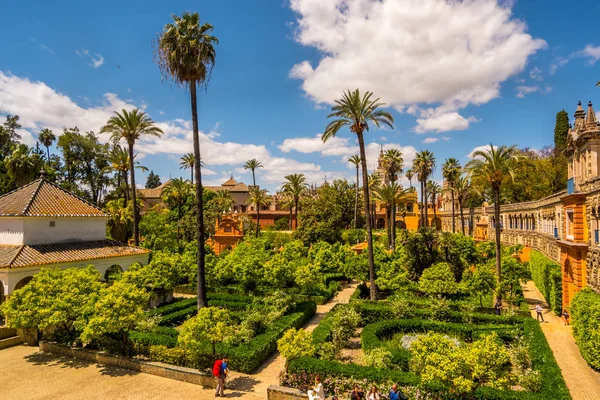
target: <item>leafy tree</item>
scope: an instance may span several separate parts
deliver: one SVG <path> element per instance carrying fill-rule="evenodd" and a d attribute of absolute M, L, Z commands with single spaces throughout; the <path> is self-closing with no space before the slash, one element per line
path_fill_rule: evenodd
<path fill-rule="evenodd" d="M 247 200 L 247 204 L 254 204 L 256 208 L 256 214 L 257 218 L 256 223 L 256 237 L 258 237 L 260 230 L 260 209 L 269 205 L 271 201 L 271 197 L 267 193 L 267 191 L 256 186 L 252 186 L 249 190 L 249 196 Z"/>
<path fill-rule="evenodd" d="M 323 281 L 323 272 L 319 263 L 304 263 L 297 266 L 295 272 L 295 284 L 300 288 L 303 293 L 314 293 L 325 288 Z"/>
<path fill-rule="evenodd" d="M 216 56 L 215 47 L 218 43 L 218 39 L 211 35 L 214 26 L 207 23 L 201 24 L 199 13 L 185 13 L 180 17 L 172 14 L 173 23 L 166 24 L 157 41 L 157 50 L 160 69 L 165 77 L 173 80 L 176 84 L 189 87 L 192 115 L 192 125 L 194 156 L 194 168 L 196 180 L 196 209 L 198 260 L 198 281 L 197 286 L 198 309 L 207 306 L 205 275 L 205 265 L 204 240 L 205 234 L 202 180 L 201 175 L 201 155 L 198 129 L 197 88 L 198 84 L 207 86 L 211 76 Z"/>
<path fill-rule="evenodd" d="M 358 88 L 354 91 L 348 91 L 344 93 L 341 99 L 335 101 L 336 105 L 332 107 L 331 113 L 327 118 L 335 118 L 327 126 L 322 136 L 323 143 L 335 136 L 343 126 L 349 127 L 350 131 L 356 134 L 359 144 L 362 171 L 363 183 L 364 210 L 365 216 L 370 216 L 370 204 L 368 174 L 366 155 L 363 132 L 369 130 L 369 122 L 378 127 L 382 124 L 393 128 L 393 116 L 388 112 L 380 109 L 384 104 L 379 101 L 379 98 L 372 100 L 372 92 L 367 92 L 361 97 Z M 376 300 L 377 296 L 377 290 L 375 284 L 375 267 L 373 259 L 373 245 L 371 220 L 367 218 L 366 228 L 367 232 L 368 260 L 369 265 L 371 300 Z"/>
<path fill-rule="evenodd" d="M 181 178 L 172 179 L 169 184 L 162 189 L 161 194 L 163 200 L 171 207 L 175 207 L 177 210 L 177 237 L 180 238 L 180 231 L 179 222 L 182 216 L 182 208 L 189 197 L 193 196 L 193 191 L 188 181 Z"/>
<path fill-rule="evenodd" d="M 354 155 L 347 160 L 356 167 L 356 197 L 355 202 L 354 215 L 353 228 L 357 230 L 358 209 L 359 197 L 360 179 L 359 170 L 361 162 L 360 156 Z"/>
<path fill-rule="evenodd" d="M 306 178 L 304 174 L 291 174 L 286 176 L 285 177 L 286 181 L 284 182 L 282 187 L 282 191 L 293 199 L 295 212 L 296 224 L 298 226 L 298 210 L 300 197 L 304 194 L 308 186 L 306 182 Z"/>
<path fill-rule="evenodd" d="M 434 246 L 437 236 L 433 229 L 423 227 L 417 232 L 411 232 L 407 230 L 402 230 L 398 238 L 400 263 L 408 270 L 410 278 L 415 281 L 419 279 L 424 270 L 432 265 L 436 261 L 437 255 Z"/>
<path fill-rule="evenodd" d="M 385 169 L 389 179 L 391 183 L 396 183 L 399 173 L 400 175 L 403 171 L 404 162 L 402 153 L 397 149 L 389 149 L 385 151 L 383 158 L 383 165 Z M 392 229 L 391 231 L 392 237 L 391 239 L 392 249 L 395 250 L 396 226 L 396 207 L 397 201 L 394 202 L 391 212 Z"/>
<path fill-rule="evenodd" d="M 393 292 L 403 291 L 407 288 L 409 281 L 408 271 L 404 267 L 402 264 L 403 256 L 403 249 L 398 250 L 396 253 L 389 254 L 383 249 L 381 245 L 375 247 L 375 260 L 378 267 L 377 278 L 376 282 L 378 287 L 384 290 L 389 290 Z"/>
<path fill-rule="evenodd" d="M 455 158 L 447 158 L 444 163 L 442 167 L 442 175 L 444 179 L 448 182 L 448 188 L 450 192 L 452 205 L 451 204 L 452 220 L 452 232 L 455 233 L 455 197 L 454 184 L 456 180 L 460 174 L 461 169 L 460 162 Z"/>
<path fill-rule="evenodd" d="M 112 173 L 116 173 L 116 181 L 117 195 L 120 196 L 122 195 L 125 201 L 124 204 L 126 207 L 128 202 L 130 193 L 128 180 L 129 162 L 129 154 L 126 148 L 119 145 L 115 144 L 108 153 L 106 157 L 108 164 L 104 169 L 104 172 Z M 139 162 L 135 161 L 135 167 L 143 171 L 147 171 L 146 167 L 139 165 Z M 124 184 L 126 190 L 122 191 L 122 183 Z"/>
<path fill-rule="evenodd" d="M 163 296 L 166 292 L 170 291 L 179 283 L 180 277 L 178 266 L 180 263 L 181 255 L 163 252 L 155 252 L 150 263 L 146 265 L 134 264 L 123 274 L 122 278 L 123 282 L 130 284 L 138 288 L 148 290 Z"/>
<path fill-rule="evenodd" d="M 123 139 L 127 142 L 129 155 L 129 172 L 131 180 L 131 197 L 133 205 L 133 233 L 135 246 L 139 246 L 139 231 L 138 227 L 139 215 L 136 197 L 135 167 L 134 160 L 135 157 L 134 148 L 135 143 L 141 138 L 147 136 L 160 136 L 163 132 L 146 113 L 136 109 L 129 111 L 123 109 L 120 113 L 116 112 L 101 129 L 101 133 L 109 133 L 114 140 L 118 140 Z"/>
<path fill-rule="evenodd" d="M 405 175 L 406 177 L 409 181 L 409 186 L 411 190 L 413 189 L 412 182 L 413 176 L 414 178 L 415 173 L 413 168 L 411 168 L 407 170 Z"/>
<path fill-rule="evenodd" d="M 222 213 L 227 212 L 232 207 L 234 203 L 233 199 L 229 190 L 223 189 L 219 189 L 221 190 L 217 190 L 216 194 L 212 201 L 214 202 L 217 209 L 219 213 L 219 220 Z"/>
<path fill-rule="evenodd" d="M 398 197 L 401 190 L 398 184 L 392 182 L 388 185 L 380 186 L 374 189 L 374 197 L 383 204 L 386 210 L 388 245 L 388 249 L 393 250 L 395 246 L 393 241 L 394 237 L 393 233 L 395 224 L 393 217 L 393 211 Z"/>
<path fill-rule="evenodd" d="M 42 159 L 37 154 L 33 154 L 26 144 L 21 144 L 16 146 L 13 152 L 9 156 L 4 159 L 4 163 L 7 170 L 8 174 L 15 182 L 19 187 L 34 181 L 36 175 L 42 167 L 43 163 Z"/>
<path fill-rule="evenodd" d="M 215 307 L 205 307 L 200 309 L 196 315 L 190 318 L 182 324 L 178 338 L 178 345 L 182 347 L 193 351 L 200 352 L 204 349 L 206 341 L 212 345 L 212 353 L 216 355 L 216 344 L 226 342 L 233 340 L 236 334 L 236 327 L 233 323 L 231 316 L 228 310 Z"/>
<path fill-rule="evenodd" d="M 125 345 L 128 341 L 128 334 L 145 316 L 144 309 L 148 302 L 149 295 L 143 290 L 124 281 L 120 280 L 102 289 L 99 300 L 94 305 L 94 313 L 81 335 L 81 340 L 85 343 L 89 343 L 91 340 L 100 338 L 106 335 L 115 334 L 120 336 Z"/>
<path fill-rule="evenodd" d="M 432 152 L 428 150 L 424 150 L 417 153 L 413 162 L 413 168 L 421 185 L 421 216 L 422 226 L 428 226 L 428 210 L 427 181 L 435 168 L 436 162 L 435 158 Z"/>
<path fill-rule="evenodd" d="M 464 291 L 472 295 L 479 295 L 480 305 L 483 308 L 483 296 L 490 294 L 496 289 L 496 280 L 494 274 L 489 269 L 484 266 L 479 266 L 473 271 L 469 270 L 461 283 Z"/>
<path fill-rule="evenodd" d="M 287 330 L 284 334 L 278 341 L 278 350 L 282 356 L 286 359 L 286 363 L 291 360 L 303 357 L 313 357 L 315 350 L 312 340 L 312 334 L 304 329 L 297 329 L 292 328 Z"/>
<path fill-rule="evenodd" d="M 438 229 L 436 224 L 437 218 L 437 201 L 436 201 L 442 189 L 440 185 L 437 182 L 433 181 L 429 181 L 427 184 L 427 192 L 430 197 L 433 207 L 434 217 L 433 226 L 436 230 Z"/>
<path fill-rule="evenodd" d="M 250 292 L 256 289 L 263 281 L 264 272 L 263 265 L 268 261 L 272 253 L 265 248 L 265 241 L 260 238 L 246 238 L 224 257 L 219 259 L 216 268 L 215 274 L 217 279 L 223 284 L 238 283 L 243 287 L 246 292 Z"/>
<path fill-rule="evenodd" d="M 467 198 L 470 193 L 471 189 L 471 184 L 468 176 L 458 176 L 454 182 L 453 187 L 453 191 L 456 193 L 456 197 L 458 201 L 461 226 L 462 234 L 465 235 L 465 229 L 464 216 L 463 212 L 465 203 Z"/>
<path fill-rule="evenodd" d="M 479 150 L 473 153 L 473 159 L 467 164 L 466 168 L 474 178 L 480 178 L 486 185 L 490 187 L 493 193 L 494 213 L 495 221 L 500 221 L 500 191 L 504 182 L 510 178 L 513 182 L 519 163 L 519 158 L 516 154 L 516 150 L 515 146 L 507 147 L 508 146 L 494 147 L 491 143 L 489 149 L 483 150 Z M 496 255 L 496 276 L 500 284 L 502 277 L 500 229 L 495 229 Z"/>
<path fill-rule="evenodd" d="M 362 321 L 360 316 L 357 311 L 350 307 L 342 307 L 333 313 L 330 319 L 330 323 L 332 335 L 332 341 L 337 349 L 341 349 L 348 343 L 349 339 L 355 335 L 357 329 L 360 325 Z"/>
<path fill-rule="evenodd" d="M 144 215 L 140 222 L 140 234 L 142 238 L 141 246 L 154 250 L 164 250 L 177 251 L 179 247 L 179 241 L 177 237 L 177 231 L 171 224 L 168 210 L 164 209 L 156 209 L 154 208 L 144 214 Z"/>
<path fill-rule="evenodd" d="M 46 128 L 41 130 L 38 136 L 38 138 L 42 144 L 46 147 L 47 155 L 47 162 L 51 161 L 50 160 L 50 155 L 49 148 L 56 139 L 56 137 L 52 131 L 52 130 Z"/>
<path fill-rule="evenodd" d="M 110 235 L 110 237 L 118 241 L 126 243 L 131 234 L 133 220 L 131 207 L 125 207 L 125 199 L 117 199 L 106 202 L 105 209 L 109 216 L 107 223 L 107 229 Z"/>
<path fill-rule="evenodd" d="M 246 170 L 251 170 L 252 174 L 252 178 L 253 186 L 256 186 L 255 172 L 257 168 L 262 168 L 264 167 L 261 162 L 260 162 L 256 159 L 251 159 L 247 161 L 246 162 L 243 167 Z"/>
<path fill-rule="evenodd" d="M 159 187 L 162 184 L 160 180 L 160 177 L 151 170 L 149 176 L 148 174 L 147 180 L 145 186 L 146 189 L 150 189 Z"/>
<path fill-rule="evenodd" d="M 419 290 L 429 295 L 446 295 L 458 293 L 458 285 L 455 280 L 452 270 L 449 264 L 444 262 L 434 264 L 434 265 L 424 270 L 424 271 L 419 280 Z"/>
<path fill-rule="evenodd" d="M 567 140 L 569 128 L 569 116 L 567 112 L 563 109 L 556 114 L 556 121 L 554 131 L 554 146 L 557 152 L 562 152 L 566 149 L 567 145 Z"/>
<path fill-rule="evenodd" d="M 194 168 L 195 162 L 194 153 L 186 153 L 181 157 L 180 168 L 181 169 L 190 169 L 191 175 L 191 182 L 193 185 L 194 181 Z"/>
<path fill-rule="evenodd" d="M 99 273 L 92 265 L 86 268 L 70 268 L 65 270 L 46 268 L 41 269 L 26 286 L 13 292 L 12 294 L 0 308 L 0 312 L 6 316 L 8 326 L 14 328 L 36 328 L 42 330 L 54 325 L 68 334 L 81 332 L 87 324 L 89 316 L 94 313 L 94 304 L 98 301 L 102 286 Z"/>
<path fill-rule="evenodd" d="M 21 124 L 19 122 L 19 115 L 12 116 L 7 114 L 5 122 L 0 127 L 0 154 L 2 158 L 6 157 L 11 153 L 13 148 L 18 145 L 21 138 L 17 131 L 21 128 Z"/>

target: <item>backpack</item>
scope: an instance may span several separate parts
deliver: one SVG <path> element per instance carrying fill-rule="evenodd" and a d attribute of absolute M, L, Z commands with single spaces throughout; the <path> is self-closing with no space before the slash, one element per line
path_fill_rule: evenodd
<path fill-rule="evenodd" d="M 216 377 L 220 377 L 221 375 L 221 369 L 223 361 L 221 360 L 216 360 L 213 367 L 213 375 Z"/>

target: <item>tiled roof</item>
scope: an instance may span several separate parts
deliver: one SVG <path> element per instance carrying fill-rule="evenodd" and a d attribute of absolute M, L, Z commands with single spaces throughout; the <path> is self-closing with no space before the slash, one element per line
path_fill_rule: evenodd
<path fill-rule="evenodd" d="M 0 268 L 15 268 L 73 262 L 118 257 L 147 254 L 149 250 L 126 245 L 120 242 L 108 240 L 70 242 L 34 245 L 0 246 Z"/>
<path fill-rule="evenodd" d="M 6 194 L 0 197 L 0 216 L 52 217 L 107 217 L 106 213 L 94 205 L 78 197 L 55 184 L 43 179 L 39 179 Z"/>
<path fill-rule="evenodd" d="M 238 182 L 233 179 L 233 177 L 232 177 L 226 181 L 226 182 L 221 185 L 223 186 L 233 186 L 237 185 Z"/>
<path fill-rule="evenodd" d="M 239 183 L 230 189 L 231 192 L 248 192 L 249 189 L 247 185 L 243 183 Z"/>
<path fill-rule="evenodd" d="M 167 186 L 170 184 L 171 180 L 168 180 L 168 181 L 155 188 L 147 189 L 138 189 L 137 192 L 138 193 L 144 198 L 160 198 L 162 194 L 162 190 Z"/>

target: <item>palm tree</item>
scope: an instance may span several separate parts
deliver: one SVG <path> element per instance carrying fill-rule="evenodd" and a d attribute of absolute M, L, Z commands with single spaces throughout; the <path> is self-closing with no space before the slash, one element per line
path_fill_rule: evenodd
<path fill-rule="evenodd" d="M 491 143 L 489 149 L 483 150 L 478 150 L 473 153 L 473 159 L 466 165 L 466 169 L 470 172 L 472 178 L 483 181 L 488 186 L 492 189 L 494 200 L 494 218 L 496 222 L 495 231 L 496 253 L 496 272 L 498 283 L 501 283 L 501 269 L 500 220 L 500 193 L 503 183 L 509 178 L 514 181 L 515 174 L 519 166 L 519 159 L 516 146 L 508 146 L 494 147 Z M 498 292 L 496 300 L 500 300 L 500 295 Z"/>
<path fill-rule="evenodd" d="M 356 190 L 355 203 L 354 218 L 353 225 L 354 229 L 357 229 L 358 206 L 359 198 L 359 169 L 361 161 L 360 156 L 356 155 L 353 155 L 347 160 L 355 166 L 356 170 Z"/>
<path fill-rule="evenodd" d="M 453 190 L 455 182 L 457 178 L 460 174 L 461 169 L 460 162 L 455 158 L 447 158 L 444 163 L 442 167 L 442 175 L 444 179 L 448 182 L 452 205 L 451 204 L 452 216 L 452 232 L 455 233 L 455 191 Z"/>
<path fill-rule="evenodd" d="M 405 175 L 408 180 L 409 180 L 409 185 L 411 190 L 413 188 L 412 183 L 412 179 L 414 175 L 414 171 L 413 168 L 409 168 L 411 169 L 408 169 Z"/>
<path fill-rule="evenodd" d="M 195 161 L 194 154 L 192 153 L 186 153 L 181 157 L 180 168 L 181 169 L 190 169 L 191 177 L 191 184 L 195 183 L 194 182 L 194 169 Z"/>
<path fill-rule="evenodd" d="M 41 130 L 38 136 L 38 138 L 42 144 L 46 147 L 47 153 L 47 165 L 50 161 L 50 157 L 49 148 L 56 139 L 56 137 L 50 129 L 46 128 L 42 130 Z"/>
<path fill-rule="evenodd" d="M 427 184 L 427 191 L 431 199 L 431 200 L 433 207 L 434 216 L 433 225 L 434 228 L 437 229 L 436 220 L 437 222 L 437 206 L 436 201 L 437 197 L 440 193 L 442 188 L 441 187 L 438 183 L 433 181 L 429 181 Z"/>
<path fill-rule="evenodd" d="M 284 208 L 288 208 L 289 211 L 288 230 L 292 231 L 293 229 L 293 214 L 294 202 L 294 198 L 288 194 L 284 198 L 281 203 Z M 297 226 L 297 222 L 296 220 L 296 224 Z"/>
<path fill-rule="evenodd" d="M 126 148 L 117 144 L 110 151 L 106 156 L 106 159 L 109 165 L 103 168 L 103 172 L 110 173 L 117 173 L 117 191 L 122 190 L 121 186 L 121 182 L 124 182 L 125 186 L 124 199 L 124 207 L 127 207 L 129 196 L 129 185 L 128 181 L 129 161 L 129 154 Z M 134 161 L 134 166 L 142 171 L 146 171 L 149 169 L 141 165 L 138 161 Z M 137 153 L 135 153 L 134 160 L 137 155 Z"/>
<path fill-rule="evenodd" d="M 359 144 L 362 171 L 364 204 L 364 211 L 366 216 L 370 216 L 370 202 L 367 164 L 363 132 L 369 130 L 369 122 L 378 127 L 383 124 L 393 128 L 393 117 L 389 112 L 379 109 L 384 105 L 379 99 L 371 100 L 373 93 L 367 92 L 361 97 L 358 88 L 354 91 L 348 91 L 344 93 L 341 99 L 335 101 L 336 105 L 332 107 L 332 111 L 327 118 L 336 118 L 329 123 L 322 136 L 322 140 L 325 142 L 336 135 L 342 127 L 348 126 L 353 133 L 356 134 Z M 377 290 L 375 284 L 375 270 L 373 254 L 372 229 L 371 221 L 367 217 L 366 222 L 369 272 L 370 278 L 370 296 L 371 300 L 376 300 L 377 296 Z"/>
<path fill-rule="evenodd" d="M 399 150 L 395 149 L 388 149 L 384 154 L 383 161 L 383 165 L 388 175 L 390 182 L 396 182 L 398 174 L 403 172 L 403 168 L 404 162 L 402 154 Z M 391 216 L 393 225 L 392 226 L 392 243 L 395 244 L 396 232 L 396 204 L 394 204 L 392 208 L 392 214 Z"/>
<path fill-rule="evenodd" d="M 304 193 L 308 186 L 306 182 L 306 178 L 304 174 L 292 174 L 285 176 L 286 181 L 282 187 L 283 192 L 287 194 L 292 197 L 294 201 L 294 205 L 296 224 L 296 229 L 298 226 L 298 214 L 299 202 L 300 196 Z"/>
<path fill-rule="evenodd" d="M 424 150 L 417 153 L 413 163 L 413 168 L 416 173 L 421 186 L 421 200 L 422 204 L 421 213 L 421 219 L 423 222 L 424 226 L 428 226 L 428 209 L 427 188 L 426 183 L 435 167 L 435 158 L 432 152 L 428 150 Z"/>
<path fill-rule="evenodd" d="M 234 203 L 229 190 L 225 189 L 218 189 L 215 196 L 213 199 L 216 205 L 219 212 L 219 222 L 222 213 L 227 212 L 232 207 Z"/>
<path fill-rule="evenodd" d="M 243 167 L 246 170 L 250 169 L 252 173 L 252 176 L 253 186 L 256 186 L 255 174 L 255 170 L 258 168 L 262 168 L 264 167 L 261 162 L 260 162 L 256 159 L 252 159 L 247 161 L 246 161 Z"/>
<path fill-rule="evenodd" d="M 456 178 L 454 183 L 453 190 L 455 192 L 459 207 L 459 213 L 460 217 L 462 234 L 465 235 L 464 218 L 464 213 L 463 215 L 464 208 L 464 204 L 468 196 L 471 191 L 471 184 L 468 176 L 463 175 Z"/>
<path fill-rule="evenodd" d="M 388 248 L 393 249 L 394 238 L 392 226 L 394 225 L 392 218 L 393 213 L 392 210 L 394 209 L 400 189 L 400 187 L 394 182 L 392 182 L 388 185 L 383 185 L 378 187 L 374 189 L 373 193 L 375 198 L 383 204 L 386 210 L 387 229 L 388 241 Z"/>
<path fill-rule="evenodd" d="M 19 144 L 13 148 L 13 152 L 3 160 L 9 176 L 13 179 L 18 187 L 25 185 L 33 181 L 43 165 L 43 159 L 36 154 L 33 154 L 27 145 L 23 144 Z"/>
<path fill-rule="evenodd" d="M 215 45 L 219 43 L 217 38 L 211 35 L 214 27 L 208 23 L 200 24 L 200 18 L 198 13 L 191 14 L 186 12 L 180 17 L 172 14 L 173 23 L 166 24 L 157 42 L 158 63 L 164 76 L 173 80 L 176 84 L 189 87 L 191 104 L 194 156 L 195 161 L 194 166 L 196 180 L 197 254 L 197 294 L 198 308 L 207 306 L 205 270 L 205 251 L 204 242 L 205 236 L 201 170 L 201 159 L 198 128 L 197 85 L 202 84 L 207 85 L 210 79 L 216 56 Z"/>
<path fill-rule="evenodd" d="M 124 199 L 117 199 L 106 202 L 105 209 L 109 216 L 107 223 L 107 227 L 111 237 L 115 240 L 123 242 L 126 242 L 131 232 L 132 224 L 132 214 L 131 207 L 126 206 Z"/>
<path fill-rule="evenodd" d="M 129 156 L 129 170 L 131 181 L 131 197 L 133 205 L 133 230 L 135 246 L 139 246 L 139 232 L 138 225 L 139 219 L 135 180 L 134 147 L 136 141 L 144 136 L 159 136 L 163 133 L 161 129 L 156 126 L 152 120 L 146 113 L 136 109 L 129 111 L 123 109 L 121 113 L 117 112 L 107 121 L 106 125 L 101 128 L 100 133 L 110 133 L 112 138 L 116 141 L 123 139 L 127 141 Z"/>
<path fill-rule="evenodd" d="M 271 202 L 271 198 L 265 189 L 262 190 L 255 186 L 252 186 L 249 190 L 249 197 L 246 203 L 249 204 L 255 204 L 256 208 L 257 217 L 256 222 L 256 237 L 260 236 L 259 235 L 260 227 L 260 208 L 268 206 Z"/>

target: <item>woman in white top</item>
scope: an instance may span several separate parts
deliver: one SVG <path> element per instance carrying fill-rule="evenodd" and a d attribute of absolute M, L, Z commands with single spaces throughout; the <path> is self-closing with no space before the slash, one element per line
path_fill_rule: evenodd
<path fill-rule="evenodd" d="M 380 400 L 380 395 L 378 392 L 377 388 L 373 385 L 367 396 L 367 400 Z"/>
<path fill-rule="evenodd" d="M 313 390 L 309 390 L 308 392 L 309 400 L 325 400 L 325 395 L 323 386 L 321 382 L 321 378 L 318 374 L 315 379 L 315 385 Z"/>

